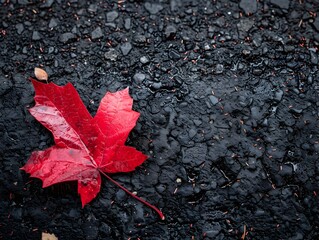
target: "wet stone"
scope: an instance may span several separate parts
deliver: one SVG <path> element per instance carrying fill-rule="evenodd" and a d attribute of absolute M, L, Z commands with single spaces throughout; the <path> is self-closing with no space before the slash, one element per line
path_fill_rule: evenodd
<path fill-rule="evenodd" d="M 247 49 L 244 49 L 242 52 L 243 55 L 246 56 L 250 55 L 251 53 L 251 51 Z"/>
<path fill-rule="evenodd" d="M 293 166 L 289 164 L 289 165 L 287 164 L 285 164 L 281 166 L 279 173 L 281 176 L 291 176 L 293 173 Z"/>
<path fill-rule="evenodd" d="M 253 19 L 248 19 L 244 18 L 246 19 L 241 19 L 239 23 L 237 24 L 237 28 L 239 32 L 239 36 L 242 38 L 246 36 L 248 31 L 253 27 L 254 23 L 255 23 Z"/>
<path fill-rule="evenodd" d="M 161 11 L 163 8 L 163 6 L 159 4 L 146 2 L 144 5 L 145 8 L 149 13 L 154 15 Z"/>
<path fill-rule="evenodd" d="M 105 26 L 115 29 L 116 28 L 116 24 L 114 23 L 106 23 Z"/>
<path fill-rule="evenodd" d="M 172 168 L 170 169 L 165 169 L 165 171 L 161 171 L 160 177 L 159 178 L 159 182 L 162 184 L 166 184 L 171 183 L 176 180 L 176 171 Z M 164 190 L 167 186 L 164 185 Z M 160 186 L 159 184 L 158 186 Z"/>
<path fill-rule="evenodd" d="M 98 39 L 104 36 L 104 35 L 102 31 L 101 27 L 97 27 L 93 32 L 92 30 L 91 37 L 93 40 Z"/>
<path fill-rule="evenodd" d="M 224 69 L 224 65 L 220 64 L 217 64 L 215 68 L 215 73 L 217 74 L 219 74 L 223 73 Z"/>
<path fill-rule="evenodd" d="M 299 89 L 297 88 L 293 88 L 292 91 L 297 94 L 299 95 L 300 93 Z"/>
<path fill-rule="evenodd" d="M 190 138 L 189 140 L 188 134 L 179 134 L 181 135 L 177 135 L 179 136 L 177 137 L 180 144 L 184 145 L 188 145 L 190 142 Z"/>
<path fill-rule="evenodd" d="M 262 117 L 259 107 L 251 107 L 251 117 L 256 120 L 262 119 L 260 118 Z"/>
<path fill-rule="evenodd" d="M 200 143 L 198 144 L 197 144 L 193 147 L 187 148 L 183 150 L 183 155 L 182 159 L 183 163 L 187 164 L 192 162 L 193 163 L 196 165 L 199 165 L 205 161 L 207 150 L 207 145 L 205 144 Z"/>
<path fill-rule="evenodd" d="M 298 62 L 292 61 L 293 62 L 288 62 L 287 65 L 289 68 L 294 69 L 298 68 L 299 66 Z"/>
<path fill-rule="evenodd" d="M 72 218 L 76 218 L 80 216 L 81 215 L 78 209 L 71 209 L 69 213 L 68 214 L 69 217 Z"/>
<path fill-rule="evenodd" d="M 310 145 L 307 143 L 303 143 L 301 147 L 303 150 L 310 150 Z"/>
<path fill-rule="evenodd" d="M 181 58 L 179 57 L 181 57 L 179 53 L 174 50 L 172 50 L 169 52 L 169 57 L 173 60 L 177 60 Z"/>
<path fill-rule="evenodd" d="M 218 26 L 219 27 L 223 27 L 225 24 L 225 18 L 226 17 L 222 16 L 218 18 L 214 21 L 214 24 Z"/>
<path fill-rule="evenodd" d="M 123 190 L 119 189 L 116 193 L 115 195 L 116 199 L 116 201 L 121 202 L 125 200 L 126 198 L 126 194 Z"/>
<path fill-rule="evenodd" d="M 33 31 L 32 37 L 33 38 L 31 39 L 36 41 L 42 39 L 42 38 L 41 34 L 37 31 Z"/>
<path fill-rule="evenodd" d="M 132 44 L 129 42 L 127 42 L 123 44 L 120 46 L 121 51 L 124 56 L 128 55 L 132 48 Z"/>
<path fill-rule="evenodd" d="M 41 10 L 42 9 L 47 8 L 53 7 L 52 6 L 54 2 L 54 0 L 47 0 L 43 3 L 45 4 L 40 5 Z"/>
<path fill-rule="evenodd" d="M 88 8 L 88 11 L 91 12 L 97 12 L 98 6 L 95 4 L 90 4 Z"/>
<path fill-rule="evenodd" d="M 162 193 L 166 190 L 166 186 L 164 184 L 160 184 L 156 186 L 156 190 L 158 193 Z"/>
<path fill-rule="evenodd" d="M 286 10 L 288 9 L 290 4 L 290 0 L 270 0 L 271 3 L 276 6 L 282 9 Z"/>
<path fill-rule="evenodd" d="M 74 26 L 71 31 L 73 34 L 79 34 L 78 28 L 75 26 Z"/>
<path fill-rule="evenodd" d="M 210 227 L 208 226 L 204 227 L 206 228 L 205 232 L 204 232 L 206 237 L 210 239 L 218 239 L 218 235 L 219 236 L 222 229 L 222 228 L 218 222 L 216 223 L 212 223 L 214 224 Z M 221 237 L 220 239 L 222 239 Z M 210 229 L 207 229 L 208 228 Z"/>
<path fill-rule="evenodd" d="M 147 56 L 143 56 L 140 58 L 140 62 L 143 64 L 149 63 L 149 58 Z"/>
<path fill-rule="evenodd" d="M 141 73 L 137 73 L 133 76 L 133 80 L 138 84 L 140 84 L 145 80 L 146 76 L 145 74 Z"/>
<path fill-rule="evenodd" d="M 219 37 L 218 41 L 221 42 L 227 41 L 226 40 L 226 38 L 224 37 Z"/>
<path fill-rule="evenodd" d="M 18 0 L 18 4 L 25 5 L 26 5 L 30 4 L 29 0 Z"/>
<path fill-rule="evenodd" d="M 126 18 L 124 22 L 124 26 L 126 30 L 129 30 L 131 27 L 131 18 Z"/>
<path fill-rule="evenodd" d="M 307 83 L 309 84 L 313 84 L 313 78 L 310 74 L 307 79 Z"/>
<path fill-rule="evenodd" d="M 64 33 L 59 36 L 59 41 L 63 43 L 66 43 L 72 41 L 76 39 L 76 35 L 70 32 L 66 32 L 68 33 Z"/>
<path fill-rule="evenodd" d="M 50 54 L 54 52 L 55 48 L 51 46 L 51 47 L 48 48 L 48 54 Z"/>
<path fill-rule="evenodd" d="M 311 59 L 310 57 L 311 61 L 311 63 L 316 64 L 318 64 L 318 57 L 315 49 L 311 48 L 309 50 L 310 55 Z"/>
<path fill-rule="evenodd" d="M 253 70 L 253 74 L 257 76 L 260 76 L 263 72 L 263 70 L 259 68 L 254 68 Z"/>
<path fill-rule="evenodd" d="M 162 83 L 160 82 L 156 82 L 152 84 L 152 88 L 156 90 L 160 89 L 162 87 Z"/>
<path fill-rule="evenodd" d="M 7 22 L 3 21 L 2 20 L 2 25 L 4 28 L 8 28 L 8 26 L 9 26 Z"/>
<path fill-rule="evenodd" d="M 197 132 L 196 129 L 193 128 L 189 130 L 188 134 L 190 139 L 191 139 L 195 136 Z"/>
<path fill-rule="evenodd" d="M 209 98 L 212 104 L 215 105 L 219 102 L 219 99 L 216 97 L 212 95 L 210 96 L 209 97 Z"/>
<path fill-rule="evenodd" d="M 49 218 L 49 216 L 46 211 L 42 209 L 39 207 L 33 207 L 30 209 L 29 210 L 31 217 L 35 219 L 35 221 L 39 221 L 39 222 L 43 221 L 47 221 Z"/>
<path fill-rule="evenodd" d="M 119 15 L 117 11 L 113 11 L 109 12 L 106 14 L 107 22 L 113 22 L 118 16 Z"/>
<path fill-rule="evenodd" d="M 257 11 L 257 1 L 255 0 L 241 0 L 239 4 L 240 7 L 245 13 L 247 15 L 254 13 Z"/>
<path fill-rule="evenodd" d="M 180 195 L 184 197 L 190 196 L 194 193 L 193 186 L 189 184 L 185 185 L 184 185 L 179 188 L 178 189 L 176 193 L 178 195 Z"/>
<path fill-rule="evenodd" d="M 159 173 L 155 171 L 151 171 L 145 176 L 145 180 L 148 184 L 155 185 L 158 183 L 158 179 Z M 140 184 L 140 179 L 138 181 Z"/>
<path fill-rule="evenodd" d="M 24 49 L 21 51 L 25 54 L 29 53 L 28 52 L 28 50 L 26 46 L 22 48 Z"/>
<path fill-rule="evenodd" d="M 239 63 L 238 66 L 238 70 L 241 70 L 245 68 L 245 65 L 241 63 Z"/>
<path fill-rule="evenodd" d="M 210 45 L 207 43 L 205 43 L 204 48 L 205 51 L 207 51 L 211 49 Z"/>
<path fill-rule="evenodd" d="M 190 15 L 193 13 L 193 10 L 190 8 L 185 11 L 185 12 Z"/>
<path fill-rule="evenodd" d="M 135 222 L 139 223 L 144 222 L 144 211 L 142 205 L 140 204 L 141 205 L 136 205 L 135 208 L 135 213 L 134 218 Z"/>
<path fill-rule="evenodd" d="M 103 222 L 102 222 L 99 229 L 99 232 L 105 235 L 109 236 L 111 233 L 111 227 L 107 224 Z"/>
<path fill-rule="evenodd" d="M 170 0 L 170 10 L 173 11 L 177 11 L 179 8 L 180 7 L 182 6 L 182 1 L 180 0 Z"/>
<path fill-rule="evenodd" d="M 49 23 L 48 27 L 50 28 L 54 28 L 54 27 L 58 26 L 58 20 L 56 18 L 52 18 Z"/>
<path fill-rule="evenodd" d="M 315 30 L 319 32 L 319 17 L 317 17 L 313 23 L 314 24 L 312 24 L 315 29 Z"/>
<path fill-rule="evenodd" d="M 15 26 L 17 30 L 18 35 L 19 34 L 21 34 L 24 30 L 24 25 L 22 23 L 19 23 Z"/>
<path fill-rule="evenodd" d="M 275 95 L 274 100 L 280 102 L 282 100 L 283 94 L 284 92 L 281 90 L 277 90 L 275 93 Z"/>
<path fill-rule="evenodd" d="M 309 12 L 305 12 L 302 16 L 302 19 L 306 21 L 312 19 L 312 17 L 310 13 Z M 301 15 L 297 12 L 294 10 L 293 12 L 292 10 L 291 17 L 296 18 L 300 18 Z"/>
<path fill-rule="evenodd" d="M 302 109 L 294 108 L 290 108 L 289 110 L 291 113 L 300 114 L 304 111 Z"/>
<path fill-rule="evenodd" d="M 202 123 L 202 121 L 200 120 L 195 120 L 197 119 L 193 120 L 194 123 L 197 127 L 201 125 Z"/>
<path fill-rule="evenodd" d="M 287 116 L 284 120 L 285 125 L 289 126 L 293 126 L 295 123 L 295 122 L 294 118 L 290 116 L 290 117 Z M 288 128 L 287 128 L 288 130 L 290 129 Z"/>
<path fill-rule="evenodd" d="M 141 46 L 146 43 L 147 40 L 145 36 L 140 34 L 137 34 L 133 36 L 133 43 L 138 46 Z"/>
<path fill-rule="evenodd" d="M 117 50 L 113 48 L 110 48 L 104 55 L 104 57 L 108 60 L 115 61 L 117 58 L 119 54 Z"/>
<path fill-rule="evenodd" d="M 260 47 L 262 42 L 262 37 L 259 35 L 254 35 L 253 42 L 253 43 L 256 47 Z"/>
<path fill-rule="evenodd" d="M 256 170 L 257 167 L 256 160 L 255 158 L 249 158 L 248 163 L 248 169 L 252 170 Z"/>
<path fill-rule="evenodd" d="M 165 34 L 166 38 L 171 38 L 175 36 L 177 31 L 176 27 L 173 25 L 168 25 L 165 29 Z"/>

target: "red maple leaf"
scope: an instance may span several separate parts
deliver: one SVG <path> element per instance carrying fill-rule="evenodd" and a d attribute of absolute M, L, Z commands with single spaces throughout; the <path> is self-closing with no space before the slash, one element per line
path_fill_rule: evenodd
<path fill-rule="evenodd" d="M 129 96 L 128 88 L 114 93 L 107 93 L 102 100 L 94 118 L 90 114 L 81 100 L 79 95 L 73 85 L 70 83 L 62 87 L 58 86 L 53 83 L 45 84 L 32 79 L 32 83 L 35 89 L 35 98 L 36 105 L 29 110 L 34 117 L 54 135 L 55 145 L 43 151 L 36 151 L 32 153 L 30 158 L 22 169 L 31 174 L 31 177 L 35 177 L 43 180 L 43 187 L 47 187 L 54 184 L 67 181 L 78 181 L 78 192 L 81 197 L 82 207 L 96 197 L 100 190 L 101 184 L 101 173 L 123 190 L 132 196 L 153 209 L 164 219 L 163 213 L 154 206 L 146 202 L 130 192 L 105 173 L 129 172 L 132 171 L 146 160 L 147 156 L 134 148 L 125 145 L 125 142 L 130 132 L 134 127 L 140 114 L 132 110 L 133 99 Z"/>

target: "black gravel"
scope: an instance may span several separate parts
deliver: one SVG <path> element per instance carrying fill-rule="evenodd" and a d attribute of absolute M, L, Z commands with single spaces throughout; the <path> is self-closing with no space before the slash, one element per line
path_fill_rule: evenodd
<path fill-rule="evenodd" d="M 73 0 L 66 1 L 0 0 L 0 229 L 0 239 L 41 239 L 41 232 L 53 233 L 60 239 L 241 239 L 246 232 L 245 239 L 319 239 L 319 121 L 319 85 L 318 58 L 319 36 L 319 2 L 315 0 L 237 0 L 200 1 L 196 0 L 147 0 L 95 1 Z M 29 114 L 27 109 L 34 104 L 34 91 L 28 79 L 36 66 L 44 68 L 49 73 L 49 80 L 61 85 L 72 82 L 91 113 L 95 113 L 105 91 L 115 91 L 129 86 L 134 102 L 134 109 L 140 112 L 141 116 L 127 143 L 148 154 L 150 158 L 134 172 L 127 174 L 114 174 L 114 179 L 161 209 L 165 214 L 167 220 L 161 221 L 155 213 L 106 180 L 98 197 L 82 210 L 75 183 L 66 183 L 42 189 L 40 180 L 33 179 L 18 169 L 25 164 L 32 151 L 48 148 L 54 143 L 51 134 Z"/>

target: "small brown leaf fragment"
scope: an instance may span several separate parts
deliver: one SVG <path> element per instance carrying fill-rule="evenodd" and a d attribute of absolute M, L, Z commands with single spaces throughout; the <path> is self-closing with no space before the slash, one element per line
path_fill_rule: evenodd
<path fill-rule="evenodd" d="M 34 73 L 36 78 L 41 81 L 47 81 L 48 79 L 48 75 L 46 71 L 40 68 L 35 67 L 34 69 Z"/>
<path fill-rule="evenodd" d="M 244 225 L 244 229 L 243 233 L 241 237 L 241 240 L 245 240 L 246 234 L 246 225 Z"/>
<path fill-rule="evenodd" d="M 58 240 L 58 239 L 54 234 L 44 233 L 43 231 L 42 236 L 42 238 L 40 239 L 45 240 Z"/>

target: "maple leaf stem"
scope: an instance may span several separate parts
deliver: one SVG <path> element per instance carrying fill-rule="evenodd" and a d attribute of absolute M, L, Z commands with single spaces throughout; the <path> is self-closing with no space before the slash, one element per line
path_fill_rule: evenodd
<path fill-rule="evenodd" d="M 131 196 L 139 201 L 152 209 L 160 216 L 161 220 L 164 220 L 165 218 L 165 217 L 161 211 L 156 207 L 147 202 L 136 195 L 135 195 L 132 193 L 127 189 L 121 185 L 116 181 L 102 171 L 99 172 L 106 177 L 109 180 L 124 191 Z"/>

